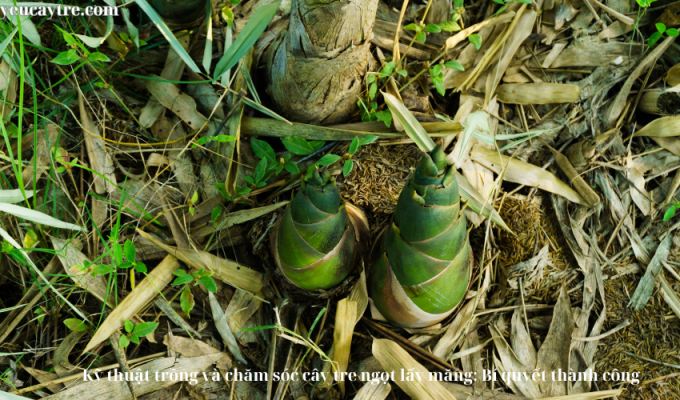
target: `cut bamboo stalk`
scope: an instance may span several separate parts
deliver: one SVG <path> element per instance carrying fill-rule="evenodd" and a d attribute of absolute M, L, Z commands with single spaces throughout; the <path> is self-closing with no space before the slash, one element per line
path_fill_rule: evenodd
<path fill-rule="evenodd" d="M 564 103 L 571 103 L 577 101 L 580 95 L 580 90 L 579 85 L 547 83 L 508 84 L 500 85 L 497 90 L 498 100 L 504 103 L 517 104 L 541 104 Z"/>
<path fill-rule="evenodd" d="M 352 140 L 355 136 L 360 138 L 373 135 L 383 138 L 398 138 L 407 137 L 402 133 L 396 133 L 393 128 L 388 128 L 382 123 L 373 124 L 368 123 L 341 125 L 334 127 L 328 127 L 299 123 L 288 124 L 284 122 L 268 118 L 256 118 L 244 116 L 241 123 L 241 132 L 248 135 L 275 137 L 289 137 L 296 136 L 311 140 Z M 442 122 L 422 123 L 428 133 L 439 133 L 430 136 L 446 136 L 463 131 L 461 125 Z M 431 129 L 427 127 L 435 127 Z"/>
<path fill-rule="evenodd" d="M 657 91 L 653 92 L 647 92 L 643 94 L 638 105 L 638 107 L 641 111 L 652 114 L 663 115 L 674 115 L 680 113 L 680 93 L 672 91 Z"/>

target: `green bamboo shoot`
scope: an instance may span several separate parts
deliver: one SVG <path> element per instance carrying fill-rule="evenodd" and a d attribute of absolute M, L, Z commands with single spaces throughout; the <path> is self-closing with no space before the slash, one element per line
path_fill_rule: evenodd
<path fill-rule="evenodd" d="M 472 255 L 465 218 L 462 212 L 458 186 L 455 176 L 455 168 L 447 163 L 445 154 L 438 145 L 432 152 L 425 154 L 404 188 L 398 200 L 395 212 L 388 226 L 378 239 L 372 252 L 368 277 L 368 288 L 374 310 L 387 320 L 399 326 L 415 328 L 435 324 L 450 315 L 466 294 L 471 275 Z"/>
<path fill-rule="evenodd" d="M 368 224 L 365 216 L 359 209 L 343 201 L 337 188 L 335 180 L 326 169 L 315 171 L 310 179 L 302 179 L 300 191 L 295 195 L 282 217 L 272 231 L 271 243 L 274 257 L 277 265 L 290 282 L 299 287 L 310 291 L 331 289 L 341 283 L 351 272 L 360 253 L 368 231 Z"/>

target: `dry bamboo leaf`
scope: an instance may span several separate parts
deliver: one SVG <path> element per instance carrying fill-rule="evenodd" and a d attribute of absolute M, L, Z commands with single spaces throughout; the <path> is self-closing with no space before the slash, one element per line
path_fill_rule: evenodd
<path fill-rule="evenodd" d="M 680 139 L 673 137 L 658 137 L 652 136 L 650 138 L 662 147 L 680 158 Z"/>
<path fill-rule="evenodd" d="M 138 234 L 148 240 L 192 267 L 198 269 L 204 268 L 215 273 L 214 277 L 237 288 L 257 294 L 261 291 L 263 284 L 263 279 L 262 274 L 256 271 L 230 260 L 223 259 L 204 251 L 189 249 L 182 249 L 166 245 L 153 235 L 147 233 L 137 228 Z"/>
<path fill-rule="evenodd" d="M 154 392 L 178 383 L 170 379 L 160 380 L 155 380 L 156 372 L 160 375 L 173 373 L 176 377 L 183 373 L 188 375 L 197 374 L 209 368 L 213 363 L 214 356 L 204 356 L 202 357 L 192 357 L 180 358 L 170 357 L 157 359 L 135 369 L 136 373 L 146 374 L 148 371 L 149 381 L 141 380 L 135 383 L 135 391 L 138 396 Z M 113 400 L 132 400 L 132 395 L 126 381 L 108 381 L 104 384 L 97 380 L 92 380 L 50 396 L 45 397 L 42 399 L 51 400 L 100 399 Z M 196 379 L 203 379 L 201 376 Z"/>
<path fill-rule="evenodd" d="M 52 237 L 53 246 L 62 264 L 67 275 L 79 286 L 106 304 L 114 310 L 116 302 L 112 299 L 113 295 L 107 291 L 107 284 L 104 276 L 100 275 L 93 277 L 91 272 L 84 268 L 85 263 L 90 261 L 87 257 L 68 242 L 64 240 Z"/>
<path fill-rule="evenodd" d="M 168 255 L 165 259 L 148 274 L 125 298 L 109 315 L 106 319 L 99 327 L 85 348 L 84 353 L 92 349 L 102 342 L 110 337 L 112 333 L 124 325 L 125 320 L 130 320 L 148 303 L 168 285 L 174 278 L 173 271 L 179 268 L 179 263 L 175 257 Z"/>
<path fill-rule="evenodd" d="M 632 157 L 627 157 L 627 168 L 626 174 L 629 180 L 631 198 L 645 216 L 650 214 L 652 207 L 650 194 L 645 189 L 645 179 L 643 173 L 636 168 L 636 164 Z"/>
<path fill-rule="evenodd" d="M 124 43 L 115 31 L 111 31 L 106 39 L 108 46 L 113 50 L 121 54 L 121 58 L 124 58 L 128 54 L 129 50 L 125 42 Z M 105 36 L 107 29 L 107 23 L 102 18 L 94 16 L 88 17 L 88 22 L 93 25 L 100 35 Z"/>
<path fill-rule="evenodd" d="M 533 368 L 536 364 L 537 356 L 537 352 L 522 319 L 522 313 L 519 308 L 514 310 L 511 322 L 511 333 L 510 338 L 512 347 L 520 362 L 529 370 Z"/>
<path fill-rule="evenodd" d="M 564 103 L 571 103 L 577 101 L 580 95 L 580 89 L 578 85 L 549 83 L 504 84 L 499 86 L 496 92 L 498 100 L 504 103 L 517 104 L 541 104 Z"/>
<path fill-rule="evenodd" d="M 565 371 L 569 371 L 569 361 L 572 333 L 575 328 L 575 324 L 568 294 L 565 285 L 560 288 L 560 295 L 553 312 L 553 317 L 548 334 L 538 352 L 536 368 L 545 371 L 555 371 L 559 369 Z M 551 381 L 551 374 L 546 373 L 546 380 L 537 382 L 543 395 L 554 396 L 558 396 L 567 395 L 567 382 L 563 381 Z"/>
<path fill-rule="evenodd" d="M 602 40 L 611 39 L 621 36 L 630 32 L 634 29 L 634 26 L 628 25 L 620 21 L 616 21 L 610 25 L 599 33 L 597 37 Z"/>
<path fill-rule="evenodd" d="M 499 58 L 498 62 L 494 64 L 490 67 L 486 82 L 485 101 L 488 104 L 495 92 L 492 88 L 497 88 L 510 63 L 514 58 L 519 48 L 530 35 L 533 29 L 538 12 L 532 10 L 523 12 L 525 4 L 518 10 L 519 19 L 516 17 L 509 27 L 512 31 L 505 41 L 496 51 Z M 516 21 L 517 25 L 512 29 Z M 494 57 L 492 62 L 496 62 Z"/>
<path fill-rule="evenodd" d="M 624 110 L 627 100 L 633 85 L 646 69 L 652 66 L 663 53 L 673 44 L 675 37 L 668 36 L 664 41 L 660 43 L 650 52 L 646 56 L 630 74 L 621 88 L 610 108 L 606 120 L 608 123 L 608 128 L 611 129 L 615 127 L 619 117 Z M 657 136 L 665 136 L 663 135 L 654 135 Z"/>
<path fill-rule="evenodd" d="M 494 151 L 481 146 L 475 146 L 471 151 L 470 156 L 472 160 L 488 168 L 498 174 L 504 169 L 504 180 L 511 182 L 518 183 L 533 187 L 537 187 L 564 197 L 573 202 L 583 205 L 589 204 L 575 191 L 551 173 L 539 167 L 533 165 L 504 155 L 500 155 Z"/>
<path fill-rule="evenodd" d="M 517 290 L 520 288 L 519 279 L 521 276 L 522 280 L 521 288 L 524 290 L 532 286 L 535 282 L 543 277 L 545 267 L 553 264 L 552 263 L 549 254 L 549 245 L 546 244 L 538 253 L 537 255 L 528 260 L 516 264 L 509 268 L 508 272 L 509 276 L 508 280 L 508 284 L 512 289 Z"/>
<path fill-rule="evenodd" d="M 223 311 L 213 292 L 209 292 L 208 294 L 214 322 L 216 327 L 226 346 L 238 361 L 244 364 L 247 364 L 246 360 L 244 359 L 237 342 L 227 322 L 227 316 Z"/>
<path fill-rule="evenodd" d="M 224 213 L 213 223 L 201 227 L 191 232 L 192 236 L 197 237 L 203 237 L 217 231 L 227 229 L 231 227 L 260 217 L 276 210 L 288 204 L 289 200 L 276 203 L 261 207 L 241 210 L 230 213 Z"/>
<path fill-rule="evenodd" d="M 669 284 L 665 278 L 665 277 L 662 273 L 658 278 L 659 282 L 660 282 L 664 299 L 671 308 L 676 315 L 680 318 L 680 298 L 678 298 L 677 294 Z"/>
<path fill-rule="evenodd" d="M 525 367 L 512 350 L 499 330 L 494 324 L 488 325 L 494 341 L 495 346 L 500 358 L 495 365 L 500 369 L 511 372 L 527 372 L 533 369 Z M 538 388 L 532 380 L 522 375 L 520 380 L 505 380 L 506 383 L 516 394 L 525 396 L 532 399 L 541 398 L 541 396 Z"/>
<path fill-rule="evenodd" d="M 359 322 L 368 306 L 369 298 L 367 293 L 366 278 L 366 271 L 362 270 L 359 278 L 347 299 L 351 301 L 356 303 L 356 313 L 355 324 Z"/>
<path fill-rule="evenodd" d="M 59 132 L 59 127 L 52 123 L 47 123 L 47 132 L 41 129 L 36 131 L 37 139 L 37 148 L 29 165 L 22 171 L 22 176 L 25 188 L 31 187 L 34 172 L 33 168 L 34 162 L 37 167 L 35 173 L 36 177 L 36 181 L 38 181 L 43 173 L 50 168 L 50 157 L 53 147 L 58 147 L 58 144 L 56 143 Z"/>
<path fill-rule="evenodd" d="M 550 146 L 545 144 L 553 155 L 557 164 L 570 181 L 577 191 L 591 207 L 595 207 L 600 203 L 600 199 L 596 192 L 585 181 L 572 165 L 568 158 L 561 153 Z"/>
<path fill-rule="evenodd" d="M 176 81 L 180 79 L 184 70 L 185 64 L 171 45 L 168 51 L 164 67 L 160 75 L 162 79 Z M 146 128 L 150 128 L 166 108 L 156 100 L 150 99 L 143 109 L 139 117 L 140 124 Z M 191 36 L 185 31 L 175 33 L 177 40 L 185 50 L 187 50 Z"/>
<path fill-rule="evenodd" d="M 391 390 L 391 386 L 389 383 L 383 384 L 382 383 L 374 384 L 369 382 L 364 385 L 355 395 L 354 400 L 385 400 L 389 394 Z"/>
<path fill-rule="evenodd" d="M 475 309 L 475 300 L 473 299 L 464 305 L 458 313 L 432 351 L 433 354 L 439 358 L 446 360 L 455 350 L 463 336 L 463 333 L 471 318 L 473 318 L 473 314 Z M 476 324 L 476 318 L 468 325 L 472 326 Z"/>
<path fill-rule="evenodd" d="M 357 308 L 357 303 L 348 299 L 343 299 L 337 303 L 337 307 L 334 331 L 333 352 L 333 362 L 336 363 L 336 371 L 340 373 L 346 372 L 349 361 L 351 346 L 351 341 L 356 322 Z M 345 383 L 343 379 L 337 382 L 343 398 L 345 394 Z"/>
<path fill-rule="evenodd" d="M 373 354 L 386 372 L 395 374 L 395 382 L 407 395 L 416 400 L 456 400 L 456 397 L 446 390 L 439 382 L 430 380 L 430 372 L 413 358 L 402 348 L 396 343 L 388 339 L 374 339 L 372 349 Z M 413 375 L 413 380 L 401 379 L 401 373 L 411 372 Z"/>
<path fill-rule="evenodd" d="M 12 105 L 16 100 L 16 87 L 17 85 L 16 74 L 4 58 L 0 64 L 0 99 L 3 103 L 0 109 L 3 121 L 10 115 L 14 108 Z"/>
<path fill-rule="evenodd" d="M 550 68 L 553 63 L 565 48 L 566 48 L 567 44 L 566 42 L 555 43 L 554 45 L 546 57 L 543 61 L 541 65 L 542 68 Z"/>
<path fill-rule="evenodd" d="M 646 125 L 641 129 L 635 132 L 634 136 L 667 137 L 674 137 L 680 135 L 680 116 L 667 116 L 658 118 Z"/>
<path fill-rule="evenodd" d="M 52 361 L 56 374 L 62 377 L 72 374 L 78 368 L 69 362 L 69 356 L 75 346 L 86 333 L 87 335 L 87 331 L 72 331 L 67 335 L 54 352 Z"/>
<path fill-rule="evenodd" d="M 255 314 L 262 304 L 261 300 L 257 298 L 252 294 L 243 290 L 237 289 L 229 304 L 225 313 L 228 317 L 228 323 L 231 330 L 239 341 L 244 344 L 256 342 L 257 340 L 256 332 L 248 331 L 243 331 L 242 328 L 258 326 L 250 319 Z"/>
<path fill-rule="evenodd" d="M 470 35 L 484 28 L 508 22 L 515 17 L 515 11 L 510 11 L 492 18 L 488 19 L 462 30 L 458 32 L 453 36 L 447 39 L 445 49 L 448 51 L 456 47 L 460 42 L 464 40 Z"/>
<path fill-rule="evenodd" d="M 663 267 L 662 262 L 666 261 L 668 257 L 673 235 L 669 233 L 663 241 L 659 245 L 652 259 L 647 267 L 645 274 L 640 281 L 635 291 L 632 296 L 628 305 L 637 311 L 644 308 L 652 294 L 656 283 L 656 279 Z"/>
<path fill-rule="evenodd" d="M 91 197 L 92 201 L 92 221 L 93 225 L 101 230 L 103 228 L 106 221 L 108 217 L 108 203 L 94 197 Z"/>
<path fill-rule="evenodd" d="M 679 85 L 680 85 L 680 63 L 679 63 L 670 68 L 667 72 L 666 77 L 666 82 L 669 86 L 673 87 Z"/>
<path fill-rule="evenodd" d="M 593 67 L 606 66 L 611 64 L 621 57 L 623 61 L 638 57 L 642 50 L 642 46 L 635 44 L 616 42 L 605 42 L 588 38 L 576 40 L 563 51 L 551 65 L 552 68 L 571 67 Z"/>
<path fill-rule="evenodd" d="M 166 82 L 154 80 L 146 80 L 145 83 L 148 90 L 160 104 L 169 109 L 191 127 L 191 129 L 196 131 L 203 128 L 204 136 L 211 136 L 216 128 L 215 124 L 199 112 L 198 112 L 195 100 L 186 94 L 182 93 L 176 85 Z M 154 75 L 150 75 L 151 77 L 160 78 Z"/>
<path fill-rule="evenodd" d="M 94 124 L 89 113 L 85 108 L 84 99 L 81 92 L 79 95 L 79 104 L 81 123 L 83 127 L 83 133 L 89 161 L 92 169 L 102 175 L 103 177 L 93 173 L 93 179 L 95 186 L 95 191 L 99 194 L 106 192 L 110 193 L 116 190 L 117 182 L 114 172 L 114 167 L 113 162 L 105 147 L 105 143 L 101 136 L 99 131 Z"/>
<path fill-rule="evenodd" d="M 164 337 L 163 344 L 167 346 L 169 350 L 171 350 L 184 356 L 193 358 L 200 357 L 208 357 L 221 369 L 232 369 L 232 361 L 228 355 L 218 350 L 202 341 L 168 334 Z"/>
<path fill-rule="evenodd" d="M 60 377 L 55 373 L 48 372 L 36 369 L 21 365 L 24 370 L 25 370 L 34 378 L 39 382 L 42 383 L 50 382 Z M 52 384 L 45 387 L 53 393 L 57 393 L 63 389 L 64 385 L 60 383 L 56 384 Z"/>

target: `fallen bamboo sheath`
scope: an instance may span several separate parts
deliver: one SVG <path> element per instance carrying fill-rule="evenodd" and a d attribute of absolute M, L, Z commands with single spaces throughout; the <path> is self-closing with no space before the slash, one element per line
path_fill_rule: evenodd
<path fill-rule="evenodd" d="M 565 103 L 571 103 L 577 101 L 580 95 L 580 89 L 578 85 L 570 84 L 538 83 L 526 83 L 524 84 L 504 84 L 499 86 L 496 93 L 500 102 L 514 104 L 542 104 Z"/>
<path fill-rule="evenodd" d="M 672 91 L 655 91 L 653 92 L 645 92 L 641 97 L 638 107 L 641 111 L 651 114 L 664 115 L 674 115 L 680 113 L 680 93 Z"/>

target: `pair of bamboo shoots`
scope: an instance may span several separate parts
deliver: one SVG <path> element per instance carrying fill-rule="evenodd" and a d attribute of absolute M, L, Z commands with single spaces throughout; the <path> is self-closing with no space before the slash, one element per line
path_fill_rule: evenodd
<path fill-rule="evenodd" d="M 431 152 L 424 155 L 400 195 L 394 215 L 373 246 L 368 273 L 368 289 L 374 311 L 392 323 L 405 327 L 424 327 L 437 323 L 450 315 L 466 294 L 471 274 L 472 254 L 464 215 L 462 211 L 454 167 L 449 164 L 442 149 L 438 146 Z M 272 245 L 275 261 L 285 276 L 296 286 L 309 290 L 329 289 L 339 284 L 350 274 L 365 247 L 368 234 L 368 223 L 362 212 L 354 206 L 341 200 L 334 178 L 325 170 L 315 172 L 310 179 L 302 181 L 301 189 L 294 197 L 272 234 Z"/>

